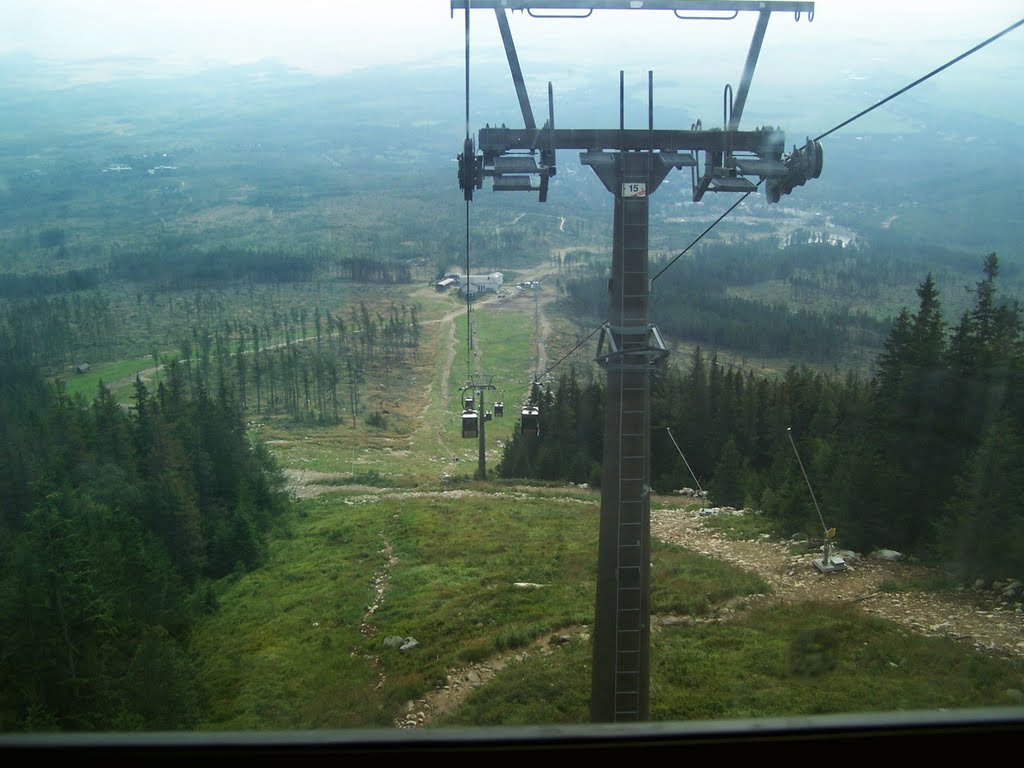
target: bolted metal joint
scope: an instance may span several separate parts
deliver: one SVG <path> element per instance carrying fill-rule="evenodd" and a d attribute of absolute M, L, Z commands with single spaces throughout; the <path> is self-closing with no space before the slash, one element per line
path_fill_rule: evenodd
<path fill-rule="evenodd" d="M 614 329 L 608 322 L 602 326 L 598 341 L 598 347 L 595 360 L 603 369 L 626 370 L 648 369 L 660 364 L 670 354 L 660 333 L 656 326 L 650 325 L 644 330 L 647 334 L 647 340 L 640 345 L 632 344 L 627 347 L 620 347 L 616 342 Z"/>
<path fill-rule="evenodd" d="M 795 187 L 804 185 L 808 180 L 820 177 L 823 164 L 823 151 L 819 141 L 808 139 L 803 148 L 794 147 L 793 152 L 783 157 L 782 162 L 788 171 L 784 177 L 766 179 L 765 194 L 768 203 L 777 203 L 782 195 L 790 194 Z"/>

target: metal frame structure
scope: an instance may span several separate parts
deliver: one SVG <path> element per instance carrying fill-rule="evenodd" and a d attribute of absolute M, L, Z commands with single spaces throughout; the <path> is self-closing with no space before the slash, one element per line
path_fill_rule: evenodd
<path fill-rule="evenodd" d="M 672 169 L 691 168 L 692 200 L 699 201 L 708 192 L 753 192 L 763 183 L 769 204 L 821 173 L 821 147 L 813 140 L 785 155 L 783 132 L 770 127 L 741 132 L 739 126 L 769 18 L 774 11 L 813 18 L 814 2 L 728 0 L 695 2 L 659 0 L 452 0 L 451 9 L 466 11 L 467 132 L 459 162 L 459 182 L 467 205 L 488 178 L 494 191 L 530 191 L 546 202 L 550 180 L 557 172 L 557 150 L 579 150 L 581 163 L 591 167 L 614 198 L 613 254 L 609 283 L 608 320 L 602 328 L 596 358 L 607 373 L 605 426 L 593 650 L 591 717 L 593 722 L 646 721 L 649 715 L 650 559 L 650 372 L 669 353 L 658 330 L 647 321 L 651 282 L 648 270 L 649 198 Z M 523 10 L 532 16 L 590 16 L 594 10 L 639 10 L 669 11 L 680 19 L 717 18 L 692 14 L 754 12 L 759 15 L 735 98 L 726 85 L 722 128 L 704 129 L 699 120 L 687 130 L 653 128 L 653 72 L 648 76 L 648 127 L 626 129 L 621 73 L 619 128 L 555 128 L 552 85 L 548 83 L 548 119 L 541 127 L 534 118 L 506 13 Z M 486 8 L 494 10 L 524 122 L 524 128 L 486 127 L 478 131 L 479 150 L 469 132 L 469 11 Z"/>
<path fill-rule="evenodd" d="M 525 436 L 539 437 L 540 433 L 539 417 L 539 409 L 534 405 L 526 404 L 522 406 L 520 416 L 520 432 Z"/>
<path fill-rule="evenodd" d="M 478 373 L 470 376 L 467 384 L 460 388 L 463 393 L 463 399 L 464 409 L 463 418 L 465 418 L 465 409 L 471 398 L 464 393 L 469 391 L 473 392 L 472 399 L 477 417 L 478 463 L 478 479 L 486 479 L 485 423 L 488 419 L 485 410 L 484 391 L 496 389 L 492 384 L 493 376 Z M 479 397 L 478 406 L 475 400 Z"/>

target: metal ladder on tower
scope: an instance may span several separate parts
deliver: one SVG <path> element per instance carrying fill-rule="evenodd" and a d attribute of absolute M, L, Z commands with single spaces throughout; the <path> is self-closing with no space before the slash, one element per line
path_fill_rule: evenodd
<path fill-rule="evenodd" d="M 619 469 L 618 475 L 620 486 L 618 524 L 615 674 L 614 704 L 616 721 L 635 721 L 638 717 L 642 690 L 642 642 L 643 624 L 646 620 L 642 562 L 645 555 L 643 530 L 644 506 L 646 499 L 644 409 L 630 408 L 629 403 L 645 403 L 647 396 L 647 386 L 629 386 L 626 380 L 631 372 L 624 370 L 620 372 L 624 379 L 621 391 Z M 634 493 L 639 485 L 643 494 Z"/>

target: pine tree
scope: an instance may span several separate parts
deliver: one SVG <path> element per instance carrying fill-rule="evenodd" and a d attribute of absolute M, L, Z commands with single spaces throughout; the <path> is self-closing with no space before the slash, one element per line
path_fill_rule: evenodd
<path fill-rule="evenodd" d="M 1024 570 L 1024 514 L 1019 503 L 1024 496 L 1024 467 L 1020 462 L 1024 444 L 1024 434 L 1016 420 L 1005 413 L 987 429 L 980 445 L 957 480 L 957 491 L 947 507 L 947 515 L 938 527 L 942 543 L 942 551 L 956 574 L 965 579 L 984 579 L 1017 578 Z"/>
<path fill-rule="evenodd" d="M 742 508 L 745 504 L 747 464 L 740 454 L 731 435 L 726 442 L 715 468 L 714 475 L 709 485 L 709 494 L 713 502 L 719 506 L 730 506 L 736 508 Z"/>

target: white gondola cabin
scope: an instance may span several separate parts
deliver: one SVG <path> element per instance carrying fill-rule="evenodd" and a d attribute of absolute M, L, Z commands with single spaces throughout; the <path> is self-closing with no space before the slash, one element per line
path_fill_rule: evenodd
<path fill-rule="evenodd" d="M 521 415 L 521 433 L 525 436 L 539 436 L 539 409 L 535 406 L 531 406 L 527 405 L 522 408 Z"/>
<path fill-rule="evenodd" d="M 475 399 L 473 395 L 469 394 L 464 395 L 464 410 L 467 411 L 473 410 L 475 406 Z"/>
<path fill-rule="evenodd" d="M 499 401 L 494 403 L 494 416 L 499 418 L 503 417 L 503 402 Z"/>
<path fill-rule="evenodd" d="M 462 434 L 463 438 L 478 438 L 478 412 L 472 409 L 466 409 L 462 414 Z"/>

